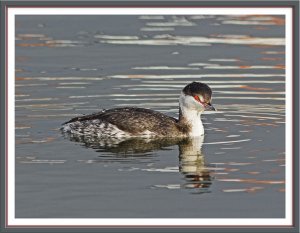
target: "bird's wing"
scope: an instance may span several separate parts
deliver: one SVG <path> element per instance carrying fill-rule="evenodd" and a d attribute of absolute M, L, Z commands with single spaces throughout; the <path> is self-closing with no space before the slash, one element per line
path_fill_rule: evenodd
<path fill-rule="evenodd" d="M 121 130 L 133 133 L 138 133 L 146 131 L 146 130 L 158 132 L 164 132 L 170 128 L 174 127 L 174 122 L 176 125 L 176 119 L 163 114 L 159 112 L 148 109 L 140 108 L 116 108 L 114 109 L 104 110 L 101 112 L 79 117 L 74 118 L 64 124 L 75 122 L 78 121 L 94 120 L 98 119 L 104 122 L 112 124 L 116 126 Z"/>

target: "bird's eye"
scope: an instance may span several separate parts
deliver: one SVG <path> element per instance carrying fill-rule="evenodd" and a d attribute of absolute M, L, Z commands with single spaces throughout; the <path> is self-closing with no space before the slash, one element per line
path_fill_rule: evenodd
<path fill-rule="evenodd" d="M 203 105 L 206 105 L 205 101 L 201 101 L 200 97 L 196 95 L 194 96 L 193 96 L 195 100 Z"/>
<path fill-rule="evenodd" d="M 196 96 L 193 96 L 196 101 L 201 102 L 199 96 L 195 95 Z"/>

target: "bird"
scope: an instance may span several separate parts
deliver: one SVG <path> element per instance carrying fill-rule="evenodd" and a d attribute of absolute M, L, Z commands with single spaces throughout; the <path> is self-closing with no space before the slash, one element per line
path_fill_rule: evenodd
<path fill-rule="evenodd" d="M 179 97 L 179 119 L 175 118 L 150 109 L 133 107 L 112 108 L 95 113 L 76 117 L 62 124 L 61 129 L 63 133 L 72 134 L 79 136 L 105 138 L 121 138 L 142 137 L 146 138 L 161 137 L 196 137 L 204 135 L 204 128 L 201 119 L 201 114 L 205 111 L 217 111 L 212 104 L 212 90 L 207 84 L 199 82 L 192 82 L 185 86 L 182 90 Z"/>

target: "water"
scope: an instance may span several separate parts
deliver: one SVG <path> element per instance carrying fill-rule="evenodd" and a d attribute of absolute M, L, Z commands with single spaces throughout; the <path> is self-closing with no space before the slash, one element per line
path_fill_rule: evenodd
<path fill-rule="evenodd" d="M 285 79 L 284 18 L 276 16 L 63 16 L 16 16 L 16 218 L 121 218 L 125 217 L 140 218 L 217 218 L 221 217 L 246 218 L 281 218 L 285 216 Z M 190 81 L 200 81 L 209 84 L 213 91 L 213 103 L 218 112 L 208 112 L 202 116 L 205 128 L 205 137 L 188 140 L 156 140 L 102 141 L 80 138 L 66 138 L 59 131 L 61 124 L 75 116 L 92 113 L 104 108 L 127 106 L 147 107 L 177 117 L 178 113 L 178 99 L 181 89 Z"/>

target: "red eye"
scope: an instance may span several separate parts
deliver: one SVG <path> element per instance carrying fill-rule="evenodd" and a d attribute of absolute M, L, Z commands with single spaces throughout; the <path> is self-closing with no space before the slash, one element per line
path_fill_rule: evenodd
<path fill-rule="evenodd" d="M 201 104 L 201 105 L 205 106 L 206 104 L 204 101 L 202 102 L 199 97 L 200 96 L 194 95 L 196 96 L 193 96 L 195 100 Z"/>
<path fill-rule="evenodd" d="M 195 100 L 201 103 L 199 96 L 195 95 L 194 98 Z"/>

